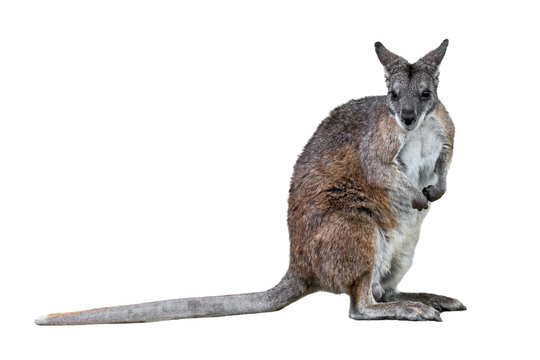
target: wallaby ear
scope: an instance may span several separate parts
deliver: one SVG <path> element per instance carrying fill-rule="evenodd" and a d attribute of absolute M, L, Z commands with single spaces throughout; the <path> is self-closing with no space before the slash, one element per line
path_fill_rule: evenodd
<path fill-rule="evenodd" d="M 400 59 L 401 58 L 397 55 L 393 53 L 386 48 L 384 46 L 381 42 L 377 42 L 374 44 L 376 53 L 381 63 L 385 68 L 390 64 Z"/>
<path fill-rule="evenodd" d="M 424 62 L 426 62 L 425 63 L 434 65 L 438 67 L 442 61 L 446 52 L 447 47 L 449 43 L 448 39 L 445 39 L 439 46 L 439 47 L 431 51 L 419 60 Z"/>

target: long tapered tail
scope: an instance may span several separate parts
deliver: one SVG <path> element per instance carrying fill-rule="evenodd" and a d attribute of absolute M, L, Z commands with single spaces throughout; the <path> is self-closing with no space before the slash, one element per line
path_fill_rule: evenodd
<path fill-rule="evenodd" d="M 245 294 L 177 299 L 94 309 L 74 312 L 50 314 L 36 319 L 35 323 L 39 325 L 74 325 L 149 322 L 190 318 L 212 317 L 277 311 L 308 294 L 307 286 L 300 280 L 286 274 L 279 284 L 267 291 Z"/>

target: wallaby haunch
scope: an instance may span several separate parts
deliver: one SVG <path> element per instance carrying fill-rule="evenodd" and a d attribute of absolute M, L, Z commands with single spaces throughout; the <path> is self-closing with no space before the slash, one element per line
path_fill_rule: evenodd
<path fill-rule="evenodd" d="M 404 293 L 397 290 L 398 284 L 411 265 L 422 222 L 432 202 L 441 198 L 446 189 L 446 177 L 453 150 L 454 127 L 449 115 L 437 97 L 438 69 L 449 43 L 446 39 L 440 46 L 412 64 L 388 50 L 379 42 L 375 43 L 375 50 L 384 68 L 388 94 L 351 101 L 335 109 L 320 125 L 304 149 L 295 166 L 290 188 L 288 219 L 290 238 L 290 262 L 288 271 L 278 285 L 267 291 L 247 294 L 178 299 L 49 315 L 38 318 L 35 322 L 40 325 L 66 325 L 145 322 L 188 318 L 221 316 L 276 311 L 308 294 L 318 291 L 349 294 L 351 299 L 349 316 L 354 319 L 441 320 L 439 311 L 466 310 L 460 301 L 447 297 L 425 293 Z"/>

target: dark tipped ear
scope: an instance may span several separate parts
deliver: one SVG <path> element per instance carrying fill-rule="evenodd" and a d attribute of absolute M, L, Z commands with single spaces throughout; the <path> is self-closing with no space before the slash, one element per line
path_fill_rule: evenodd
<path fill-rule="evenodd" d="M 393 53 L 386 48 L 384 46 L 381 42 L 377 42 L 373 45 L 375 45 L 375 50 L 378 57 L 381 63 L 384 67 L 386 67 L 390 64 L 400 59 L 401 58 L 397 55 Z"/>
<path fill-rule="evenodd" d="M 426 63 L 435 65 L 437 67 L 439 66 L 443 59 L 449 42 L 446 38 L 439 46 L 439 47 L 431 51 L 422 58 L 420 60 Z"/>

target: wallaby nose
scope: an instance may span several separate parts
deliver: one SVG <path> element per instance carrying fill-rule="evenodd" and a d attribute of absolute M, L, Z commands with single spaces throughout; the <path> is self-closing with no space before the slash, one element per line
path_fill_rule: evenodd
<path fill-rule="evenodd" d="M 416 116 L 414 112 L 402 112 L 401 117 L 402 122 L 407 125 L 410 125 L 415 122 L 416 118 Z"/>

